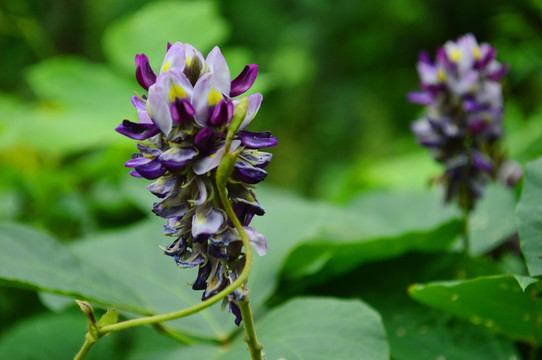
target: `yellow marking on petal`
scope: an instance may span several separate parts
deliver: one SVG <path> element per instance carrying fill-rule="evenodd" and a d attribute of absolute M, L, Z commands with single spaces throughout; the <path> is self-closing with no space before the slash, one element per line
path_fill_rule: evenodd
<path fill-rule="evenodd" d="M 450 53 L 450 57 L 451 61 L 457 63 L 461 58 L 462 54 L 460 49 L 458 48 L 453 48 Z"/>
<path fill-rule="evenodd" d="M 222 96 L 220 92 L 213 88 L 209 94 L 208 99 L 208 105 L 211 106 L 215 105 L 222 100 Z"/>
<path fill-rule="evenodd" d="M 168 60 L 165 64 L 164 62 L 163 68 L 162 66 L 161 72 L 168 71 L 170 64 L 170 60 Z"/>
<path fill-rule="evenodd" d="M 173 85 L 170 89 L 169 94 L 169 101 L 172 102 L 177 98 L 186 98 L 187 96 L 185 91 L 181 86 L 177 85 Z"/>
<path fill-rule="evenodd" d="M 192 59 L 187 56 L 186 58 L 185 65 L 186 67 L 190 67 L 191 65 L 191 61 Z"/>
<path fill-rule="evenodd" d="M 216 153 L 214 153 L 209 156 L 210 158 L 214 158 L 216 155 Z"/>
<path fill-rule="evenodd" d="M 438 69 L 437 72 L 437 76 L 440 82 L 445 82 L 446 80 L 446 74 L 442 69 Z"/>
<path fill-rule="evenodd" d="M 473 49 L 473 55 L 476 60 L 479 60 L 481 56 L 481 51 L 479 47 L 477 46 L 476 45 Z"/>

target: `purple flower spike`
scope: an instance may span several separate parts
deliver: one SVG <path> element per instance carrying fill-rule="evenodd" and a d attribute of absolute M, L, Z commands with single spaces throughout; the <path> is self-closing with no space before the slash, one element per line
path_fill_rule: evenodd
<path fill-rule="evenodd" d="M 490 45 L 486 43 L 479 44 L 473 34 L 467 34 L 454 41 L 447 41 L 437 52 L 434 63 L 426 53 L 420 56 L 417 67 L 421 82 L 422 91 L 410 93 L 408 97 L 409 102 L 426 105 L 426 114 L 411 124 L 411 129 L 420 144 L 428 148 L 435 159 L 446 166 L 445 174 L 440 178 L 446 187 L 446 202 L 456 198 L 463 209 L 469 210 L 473 208 L 477 199 L 483 194 L 484 185 L 490 180 L 495 178 L 498 171 L 495 167 L 502 162 L 504 155 L 499 151 L 498 140 L 503 136 L 502 121 L 502 87 L 499 82 L 508 71 L 508 66 L 500 64 L 496 59 L 496 50 Z"/>
<path fill-rule="evenodd" d="M 148 90 L 150 86 L 156 82 L 156 76 L 150 65 L 148 58 L 145 54 L 137 54 L 135 58 L 136 70 L 136 78 L 138 82 L 142 87 L 143 89 Z"/>
<path fill-rule="evenodd" d="M 170 256 L 180 268 L 199 267 L 198 274 L 192 285 L 193 290 L 203 291 L 202 300 L 212 297 L 233 283 L 243 271 L 246 261 L 246 251 L 239 232 L 226 214 L 227 201 L 240 221 L 256 253 L 263 256 L 267 250 L 267 242 L 264 236 L 249 226 L 254 216 L 263 216 L 265 211 L 254 194 L 254 184 L 264 180 L 268 173 L 263 169 L 271 162 L 272 155 L 259 149 L 277 145 L 277 140 L 269 131 L 259 132 L 243 131 L 256 116 L 264 97 L 258 93 L 240 97 L 254 84 L 258 71 L 258 65 L 250 64 L 232 81 L 228 65 L 219 48 L 215 47 L 206 57 L 191 45 L 177 42 L 168 45 L 159 73 L 154 74 L 146 55 L 136 55 L 136 79 L 148 93 L 131 97 L 139 122 L 123 121 L 115 130 L 137 141 L 137 151 L 125 164 L 132 176 L 154 180 L 146 188 L 159 199 L 152 204 L 152 212 L 164 220 L 163 233 L 174 240 L 164 250 L 164 254 Z M 228 156 L 234 161 L 232 173 L 225 183 L 226 200 L 218 197 L 217 171 L 226 151 L 225 147 L 227 134 L 232 135 Z M 246 286 L 242 285 L 223 299 L 235 317 L 235 322 L 238 326 L 242 320 L 238 303 L 249 295 Z M 235 114 L 243 116 L 232 134 L 231 122 Z M 489 98 L 498 89 L 488 87 Z M 472 96 L 473 101 L 484 103 L 484 99 Z M 433 97 L 433 90 L 426 90 Z"/>
<path fill-rule="evenodd" d="M 253 85 L 256 79 L 258 71 L 258 67 L 256 64 L 246 65 L 241 74 L 233 80 L 231 84 L 230 97 L 235 97 L 244 93 Z"/>
<path fill-rule="evenodd" d="M 277 140 L 275 137 L 271 136 L 271 132 L 268 131 L 264 132 L 251 132 L 242 130 L 239 134 L 239 137 L 243 145 L 251 149 L 263 148 L 272 147 L 277 145 Z"/>

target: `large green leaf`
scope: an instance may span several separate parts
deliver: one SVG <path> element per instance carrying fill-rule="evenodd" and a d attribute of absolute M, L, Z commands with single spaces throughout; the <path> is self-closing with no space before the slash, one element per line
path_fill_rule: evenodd
<path fill-rule="evenodd" d="M 410 295 L 417 301 L 443 310 L 478 325 L 484 326 L 489 330 L 503 334 L 512 339 L 532 343 L 540 343 L 542 339 L 541 327 L 539 320 L 542 313 L 542 300 L 536 297 L 541 289 L 539 281 L 532 278 L 507 275 L 482 277 L 470 280 L 439 282 L 413 285 L 409 290 Z"/>
<path fill-rule="evenodd" d="M 471 215 L 469 219 L 470 245 L 470 253 L 474 255 L 480 255 L 492 250 L 516 232 L 515 209 L 515 200 L 512 192 L 501 185 L 495 184 L 491 184 L 486 189 L 484 196 Z"/>
<path fill-rule="evenodd" d="M 460 224 L 457 218 L 458 212 L 452 207 L 445 207 L 437 194 L 425 193 L 414 194 L 402 193 L 387 193 L 370 193 L 354 202 L 347 211 L 338 211 L 333 215 L 340 216 L 341 220 L 331 216 L 322 220 L 324 231 L 299 245 L 285 260 L 282 272 L 285 278 L 295 279 L 318 273 L 320 280 L 341 274 L 365 262 L 391 258 L 412 251 L 429 252 L 447 250 L 460 232 Z M 348 217 L 350 221 L 343 219 Z"/>
<path fill-rule="evenodd" d="M 153 68 L 158 71 L 166 51 L 167 42 L 173 43 L 179 40 L 185 43 L 190 43 L 204 53 L 210 50 L 213 46 L 218 45 L 228 37 L 229 26 L 220 15 L 216 2 L 212 1 L 200 1 L 196 2 L 180 1 L 159 1 L 150 3 L 137 12 L 119 20 L 108 27 L 104 35 L 103 42 L 104 52 L 109 59 L 122 70 L 133 74 L 135 70 L 134 60 L 135 54 L 144 53 L 148 56 Z"/>
<path fill-rule="evenodd" d="M 3 224 L 0 228 L 0 281 L 17 286 L 73 296 L 83 296 L 89 299 L 108 304 L 117 304 L 125 309 L 144 312 L 144 305 L 137 296 L 127 286 L 113 278 L 107 276 L 105 272 L 89 264 L 85 259 L 86 255 L 81 258 L 77 256 L 50 236 L 24 227 L 15 225 Z"/>
<path fill-rule="evenodd" d="M 264 356 L 270 359 L 297 359 L 314 360 L 335 359 L 370 360 L 389 359 L 389 351 L 385 332 L 378 314 L 362 302 L 341 300 L 326 298 L 300 298 L 289 302 L 271 311 L 256 324 L 258 340 L 264 345 Z M 242 334 L 239 334 L 230 347 L 225 350 L 208 346 L 198 346 L 191 348 L 183 348 L 176 351 L 166 351 L 158 352 L 153 356 L 147 354 L 143 357 L 135 356 L 131 359 L 178 359 L 182 358 L 224 360 L 235 360 L 248 358 L 246 345 L 242 340 Z"/>
<path fill-rule="evenodd" d="M 85 335 L 87 331 L 85 317 L 79 312 L 70 311 L 66 313 L 58 314 L 45 313 L 22 320 L 4 332 L 0 337 L 0 358 L 7 359 L 40 360 L 45 359 L 72 359 L 83 344 Z M 103 338 L 94 346 L 87 359 L 117 359 L 122 358 L 120 352 L 124 350 L 119 346 L 119 335 L 115 334 Z"/>
<path fill-rule="evenodd" d="M 522 252 L 525 258 L 528 270 L 531 276 L 537 276 L 542 275 L 542 205 L 542 158 L 527 164 L 525 172 L 525 177 L 522 195 L 517 209 L 518 225 Z"/>

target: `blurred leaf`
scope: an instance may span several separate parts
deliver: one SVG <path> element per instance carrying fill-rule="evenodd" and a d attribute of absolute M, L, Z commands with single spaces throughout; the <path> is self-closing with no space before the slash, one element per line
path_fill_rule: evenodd
<path fill-rule="evenodd" d="M 165 54 L 167 42 L 173 43 L 179 41 L 191 44 L 204 53 L 216 45 L 220 45 L 229 35 L 229 26 L 220 15 L 215 1 L 200 1 L 196 2 L 180 1 L 160 1 L 150 3 L 135 13 L 119 20 L 108 27 L 105 32 L 103 40 L 103 48 L 106 55 L 113 64 L 123 71 L 133 74 L 135 70 L 134 59 L 136 54 L 145 53 L 148 57 L 153 68 L 158 72 Z"/>
<path fill-rule="evenodd" d="M 480 255 L 488 252 L 499 246 L 499 245 L 516 232 L 515 205 L 515 199 L 511 190 L 506 188 L 499 184 L 489 184 L 486 189 L 484 196 L 479 203 L 469 218 L 470 253 L 474 255 Z"/>
<path fill-rule="evenodd" d="M 526 165 L 524 182 L 522 195 L 517 209 L 518 225 L 520 239 L 521 249 L 525 259 L 530 276 L 537 276 L 542 275 L 542 260 L 540 256 L 542 255 L 542 213 L 540 204 L 542 200 L 542 158 Z"/>
<path fill-rule="evenodd" d="M 414 251 L 430 252 L 448 249 L 460 232 L 460 223 L 457 218 L 457 211 L 452 207 L 445 207 L 437 194 L 425 193 L 414 194 L 402 193 L 369 193 L 352 204 L 348 211 L 341 215 L 350 217 L 356 221 L 347 223 L 343 220 L 337 221 L 332 218 L 324 219 L 324 231 L 304 242 L 292 251 L 284 262 L 282 273 L 289 280 L 319 273 L 318 278 L 323 281 L 326 277 L 337 276 L 363 263 L 367 262 L 395 257 L 407 252 Z"/>
<path fill-rule="evenodd" d="M 440 359 L 453 360 L 476 359 L 483 360 L 487 359 L 502 360 L 519 359 L 520 355 L 515 348 L 513 343 L 502 339 L 472 324 L 453 318 L 449 315 L 410 302 L 390 300 L 393 302 L 384 309 L 380 305 L 378 309 L 384 320 L 388 334 L 393 359 L 400 360 L 429 360 Z"/>
<path fill-rule="evenodd" d="M 22 320 L 12 327 L 3 332 L 0 338 L 0 358 L 7 359 L 39 360 L 44 359 L 72 359 L 83 344 L 86 331 L 87 333 L 86 318 L 79 312 L 69 312 L 60 314 L 45 313 Z M 122 359 L 118 342 L 120 334 L 115 334 L 100 340 L 98 344 L 94 346 L 87 359 Z"/>
<path fill-rule="evenodd" d="M 123 305 L 130 304 L 124 308 L 144 310 L 141 302 L 132 291 L 113 277 L 108 277 L 105 272 L 90 265 L 84 259 L 89 255 L 83 254 L 82 258 L 75 255 L 48 235 L 18 225 L 2 224 L 0 228 L 0 276 L 0 280 L 12 286 L 17 286 L 72 296 L 82 296 L 100 302 Z"/>
<path fill-rule="evenodd" d="M 17 117 L 17 122 L 6 118 L 8 136 L 1 137 L 0 148 L 5 148 L 17 145 L 34 147 L 44 153 L 61 154 L 68 152 L 80 152 L 88 148 L 116 143 L 130 143 L 113 130 L 124 118 L 130 117 L 134 118 L 135 112 L 129 100 L 137 84 L 133 81 L 128 81 L 115 73 L 104 65 L 91 63 L 82 59 L 73 57 L 57 57 L 36 64 L 27 71 L 27 78 L 32 89 L 40 99 L 40 103 L 24 108 Z"/>
<path fill-rule="evenodd" d="M 264 345 L 264 356 L 269 359 L 309 359 L 313 360 L 336 359 L 349 359 L 370 360 L 389 359 L 389 352 L 385 332 L 378 314 L 366 305 L 358 301 L 350 301 L 327 298 L 299 298 L 291 301 L 269 312 L 264 318 L 256 322 L 258 340 Z M 224 360 L 242 359 L 249 357 L 240 333 L 229 348 L 222 352 L 219 347 L 214 348 L 207 346 L 186 347 L 175 351 L 157 353 L 153 356 L 146 355 L 142 358 L 136 355 L 131 359 L 175 359 L 186 358 Z"/>
<path fill-rule="evenodd" d="M 478 325 L 485 326 L 488 330 L 506 335 L 511 339 L 531 343 L 539 343 L 542 339 L 541 326 L 539 320 L 542 315 L 542 300 L 536 296 L 541 290 L 540 283 L 537 279 L 508 275 L 481 277 L 470 280 L 441 282 L 414 285 L 409 288 L 410 295 L 417 301 L 443 310 Z"/>

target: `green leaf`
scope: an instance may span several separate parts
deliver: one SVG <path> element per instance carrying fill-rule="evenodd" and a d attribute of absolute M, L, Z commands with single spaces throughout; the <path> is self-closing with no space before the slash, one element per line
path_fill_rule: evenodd
<path fill-rule="evenodd" d="M 478 325 L 485 326 L 488 330 L 506 335 L 510 339 L 539 344 L 542 340 L 541 328 L 539 319 L 542 314 L 542 300 L 535 296 L 541 290 L 539 280 L 508 275 L 481 277 L 471 280 L 440 282 L 413 285 L 409 289 L 410 295 L 417 301 L 443 310 Z"/>
<path fill-rule="evenodd" d="M 454 319 L 449 315 L 409 302 L 392 300 L 392 306 L 383 307 L 380 303 L 378 309 L 382 315 L 388 334 L 392 357 L 397 360 L 429 360 L 440 359 L 453 360 L 476 359 L 483 360 L 487 359 L 502 360 L 519 359 L 520 357 L 512 342 L 504 340 L 480 327 L 458 319 Z"/>
<path fill-rule="evenodd" d="M 540 205 L 542 201 L 542 158 L 526 165 L 524 182 L 522 195 L 517 210 L 518 226 L 520 238 L 521 249 L 525 258 L 528 271 L 531 276 L 542 276 L 542 208 Z"/>
<path fill-rule="evenodd" d="M 10 328 L 4 331 L 0 337 L 0 359 L 21 359 L 30 360 L 53 359 L 72 359 L 83 344 L 87 329 L 85 317 L 79 311 L 75 312 L 72 311 L 60 314 L 45 313 L 21 320 Z M 121 359 L 120 349 L 119 334 L 102 338 L 92 349 L 87 359 Z"/>
<path fill-rule="evenodd" d="M 271 359 L 285 359 L 292 360 L 296 359 L 315 360 L 341 359 L 372 360 L 389 359 L 389 351 L 385 332 L 379 315 L 372 309 L 360 301 L 342 300 L 327 298 L 300 298 L 289 302 L 271 311 L 255 324 L 259 342 L 263 344 L 264 357 Z M 185 358 L 223 360 L 235 360 L 248 358 L 247 346 L 242 340 L 242 334 L 239 334 L 230 347 L 223 351 L 218 347 L 199 346 L 168 352 L 161 352 L 151 356 L 140 357 L 136 356 L 131 359 L 176 359 Z"/>
<path fill-rule="evenodd" d="M 63 246 L 50 236 L 18 225 L 2 224 L 0 230 L 0 280 L 12 286 L 17 286 L 60 294 L 81 297 L 104 303 L 122 304 L 125 309 L 144 311 L 142 304 L 132 291 L 114 278 L 109 277 L 104 272 L 85 261 L 86 255 L 79 257 Z"/>
<path fill-rule="evenodd" d="M 495 184 L 490 184 L 486 189 L 483 197 L 470 217 L 469 222 L 470 246 L 470 254 L 475 255 L 480 255 L 489 252 L 498 246 L 516 232 L 515 209 L 515 199 L 512 192 L 501 185 Z"/>
<path fill-rule="evenodd" d="M 301 244 L 293 250 L 285 261 L 282 272 L 287 279 L 295 279 L 317 274 L 320 281 L 328 277 L 337 276 L 363 263 L 395 257 L 407 252 L 415 251 L 428 252 L 447 250 L 460 232 L 460 223 L 457 219 L 458 212 L 453 207 L 445 207 L 438 195 L 429 193 L 416 194 L 375 192 L 368 194 L 354 202 L 348 212 L 337 209 L 336 213 L 337 219 L 333 216 L 318 221 L 323 221 L 324 231 Z"/>
<path fill-rule="evenodd" d="M 97 324 L 101 327 L 102 327 L 114 324 L 118 321 L 118 311 L 115 309 L 109 309 L 100 319 Z"/>
<path fill-rule="evenodd" d="M 134 58 L 136 54 L 143 53 L 147 55 L 154 70 L 158 72 L 165 54 L 167 42 L 173 43 L 179 41 L 191 44 L 204 53 L 208 51 L 214 46 L 223 42 L 228 36 L 230 30 L 228 24 L 220 15 L 216 2 L 212 1 L 184 2 L 161 1 L 150 3 L 135 13 L 119 20 L 108 27 L 103 37 L 103 48 L 106 55 L 119 69 L 131 74 L 135 72 Z"/>
<path fill-rule="evenodd" d="M 16 122 L 10 119 L 0 120 L 7 123 L 7 133 L 0 143 L 0 149 L 20 145 L 37 149 L 45 153 L 61 154 L 69 152 L 80 152 L 93 147 L 117 143 L 127 145 L 131 142 L 113 130 L 125 117 L 135 120 L 136 114 L 129 100 L 137 86 L 136 81 L 129 81 L 112 71 L 104 65 L 92 63 L 76 57 L 58 57 L 43 61 L 29 68 L 26 75 L 31 88 L 41 101 L 21 111 Z"/>

